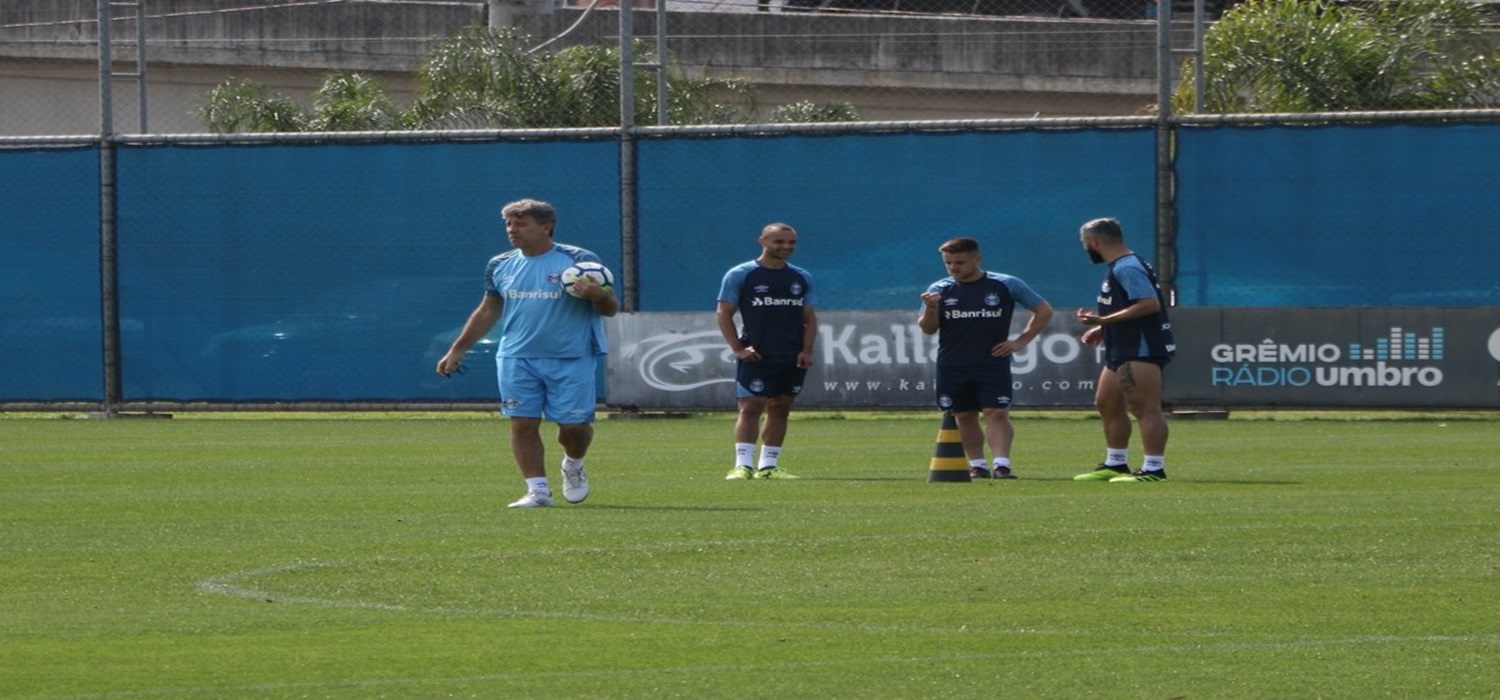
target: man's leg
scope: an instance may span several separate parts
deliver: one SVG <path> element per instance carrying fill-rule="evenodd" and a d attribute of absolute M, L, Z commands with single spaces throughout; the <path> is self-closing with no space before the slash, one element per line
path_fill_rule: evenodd
<path fill-rule="evenodd" d="M 737 402 L 738 414 L 734 429 L 734 438 L 737 443 L 756 443 L 759 434 L 761 418 L 766 409 L 769 399 L 765 397 L 750 396 L 739 398 Z"/>
<path fill-rule="evenodd" d="M 558 429 L 558 441 L 562 446 L 565 456 L 582 461 L 586 456 L 594 435 L 593 425 L 589 423 L 579 423 L 577 424 L 559 424 Z"/>
<path fill-rule="evenodd" d="M 794 395 L 781 395 L 769 398 L 765 405 L 765 418 L 760 435 L 762 442 L 760 456 L 756 463 L 756 478 L 798 478 L 779 468 L 779 459 L 788 428 L 788 421 Z"/>
<path fill-rule="evenodd" d="M 782 447 L 788 430 L 789 416 L 795 397 L 790 395 L 771 397 L 765 404 L 764 409 L 765 420 L 760 433 L 761 443 L 767 446 Z"/>
<path fill-rule="evenodd" d="M 983 462 L 985 458 L 985 436 L 979 422 L 979 411 L 960 411 L 953 414 L 965 455 L 972 465 L 975 461 Z"/>
<path fill-rule="evenodd" d="M 1014 436 L 1014 427 L 1009 417 L 1008 410 L 999 408 L 987 408 L 983 410 L 986 428 L 986 439 L 993 457 L 1009 459 Z"/>
<path fill-rule="evenodd" d="M 560 472 L 563 484 L 563 495 L 565 500 L 571 503 L 579 503 L 586 499 L 589 493 L 589 487 L 584 468 L 584 460 L 592 441 L 594 433 L 592 423 L 585 423 L 558 424 L 558 440 L 564 451 Z"/>
<path fill-rule="evenodd" d="M 554 505 L 548 486 L 543 462 L 544 450 L 539 432 L 541 419 L 511 417 L 509 421 L 511 426 L 511 442 L 512 452 L 518 467 L 527 485 L 527 494 L 517 501 L 508 506 L 512 508 L 548 507 Z"/>
<path fill-rule="evenodd" d="M 1096 386 L 1095 405 L 1101 421 L 1107 447 L 1105 460 L 1094 471 L 1076 475 L 1073 479 L 1084 481 L 1103 481 L 1129 473 L 1127 454 L 1132 430 L 1119 373 L 1106 367 L 1101 370 Z"/>
<path fill-rule="evenodd" d="M 546 474 L 544 464 L 544 447 L 539 433 L 541 421 L 539 418 L 510 418 L 512 453 L 523 478 L 545 478 Z"/>
<path fill-rule="evenodd" d="M 1169 429 L 1162 408 L 1163 379 L 1161 366 L 1150 362 L 1133 361 L 1122 364 L 1118 372 L 1123 402 L 1129 413 L 1135 417 L 1140 427 L 1142 446 L 1146 455 L 1158 457 L 1163 456 L 1167 445 Z"/>
<path fill-rule="evenodd" d="M 1095 405 L 1100 416 L 1107 447 L 1113 450 L 1124 450 L 1128 448 L 1132 430 L 1121 377 L 1118 372 L 1105 368 L 1101 370 L 1096 388 Z"/>

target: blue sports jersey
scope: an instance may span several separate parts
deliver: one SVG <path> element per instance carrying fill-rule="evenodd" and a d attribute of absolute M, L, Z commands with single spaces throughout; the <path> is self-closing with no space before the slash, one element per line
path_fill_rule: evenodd
<path fill-rule="evenodd" d="M 500 297 L 503 303 L 502 313 L 496 327 L 500 334 L 497 357 L 530 358 L 576 358 L 607 354 L 607 349 L 602 316 L 594 311 L 591 303 L 562 292 L 561 273 L 577 261 L 603 262 L 594 253 L 575 246 L 556 244 L 548 252 L 532 257 L 525 256 L 518 250 L 509 251 L 491 259 L 486 267 L 485 294 Z"/>
<path fill-rule="evenodd" d="M 1134 300 L 1156 297 L 1161 308 L 1157 314 L 1101 326 L 1107 359 L 1113 364 L 1137 358 L 1151 358 L 1164 361 L 1175 353 L 1175 343 L 1173 339 L 1166 304 L 1157 285 L 1157 280 L 1150 266 L 1134 253 L 1118 258 L 1110 263 L 1097 300 L 1097 311 L 1101 317 L 1128 308 Z"/>
<path fill-rule="evenodd" d="M 816 307 L 817 299 L 812 276 L 805 269 L 789 264 L 780 269 L 765 267 L 752 260 L 731 268 L 723 278 L 717 301 L 735 304 L 741 317 L 740 339 L 742 343 L 755 347 L 764 359 L 795 359 L 803 347 L 805 327 L 803 316 L 805 307 Z"/>
<path fill-rule="evenodd" d="M 945 365 L 973 366 L 1010 363 L 1010 357 L 995 357 L 990 353 L 994 346 L 1009 339 L 1011 320 L 1017 302 L 1029 311 L 1046 301 L 1019 278 L 995 272 L 986 272 L 982 277 L 971 282 L 960 282 L 950 276 L 931 284 L 926 292 L 939 292 L 942 297 L 938 303 L 939 325 L 938 362 Z"/>

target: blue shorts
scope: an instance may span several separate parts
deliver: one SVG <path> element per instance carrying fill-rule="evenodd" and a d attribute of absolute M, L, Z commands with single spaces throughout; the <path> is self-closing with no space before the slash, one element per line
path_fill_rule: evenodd
<path fill-rule="evenodd" d="M 795 396 L 800 394 L 808 370 L 797 367 L 795 358 L 788 360 L 778 360 L 766 359 L 756 362 L 737 361 L 736 374 L 736 398 L 760 397 Z"/>
<path fill-rule="evenodd" d="M 497 357 L 497 372 L 502 414 L 508 417 L 547 419 L 559 424 L 594 423 L 597 394 L 595 385 L 598 357 L 570 358 L 519 358 Z"/>
<path fill-rule="evenodd" d="M 935 386 L 938 407 L 944 411 L 971 412 L 987 408 L 1007 409 L 1011 407 L 1013 390 L 1012 372 L 1008 362 L 1003 365 L 975 366 L 948 366 L 938 365 Z"/>

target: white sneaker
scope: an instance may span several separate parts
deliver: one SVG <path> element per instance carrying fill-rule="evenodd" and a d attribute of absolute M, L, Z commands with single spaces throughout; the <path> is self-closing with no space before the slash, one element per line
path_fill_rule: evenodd
<path fill-rule="evenodd" d="M 550 494 L 533 491 L 529 491 L 522 498 L 508 505 L 511 508 L 527 508 L 550 507 L 555 506 L 555 501 Z"/>
<path fill-rule="evenodd" d="M 562 494 L 567 502 L 576 504 L 585 500 L 589 493 L 589 486 L 584 469 L 581 465 L 577 470 L 570 470 L 565 467 L 561 469 L 563 484 Z"/>

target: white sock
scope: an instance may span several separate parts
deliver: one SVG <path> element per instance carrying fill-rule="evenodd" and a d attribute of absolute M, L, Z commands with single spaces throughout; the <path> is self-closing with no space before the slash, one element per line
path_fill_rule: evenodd
<path fill-rule="evenodd" d="M 584 460 L 580 458 L 574 458 L 565 456 L 562 462 L 562 468 L 571 471 L 582 469 L 584 465 Z"/>
<path fill-rule="evenodd" d="M 968 462 L 971 468 L 982 468 L 986 467 L 984 458 L 980 458 L 978 459 L 972 459 Z"/>
<path fill-rule="evenodd" d="M 754 462 L 755 443 L 735 443 L 735 466 L 752 467 Z"/>
<path fill-rule="evenodd" d="M 758 467 L 760 470 L 776 468 L 782 448 L 770 446 L 762 446 Z"/>
<path fill-rule="evenodd" d="M 550 495 L 550 489 L 547 477 L 537 477 L 533 478 L 526 478 L 525 481 L 529 491 L 544 494 Z"/>
<path fill-rule="evenodd" d="M 1105 462 L 1106 465 L 1116 466 L 1128 464 L 1128 449 L 1121 449 L 1107 448 Z"/>
<path fill-rule="evenodd" d="M 993 468 L 999 468 L 1003 467 L 1008 468 L 1010 467 L 1010 459 L 1006 457 L 996 457 L 993 461 Z"/>
<path fill-rule="evenodd" d="M 1164 470 L 1164 456 L 1145 455 L 1143 466 L 1143 470 L 1148 471 L 1153 471 Z"/>

